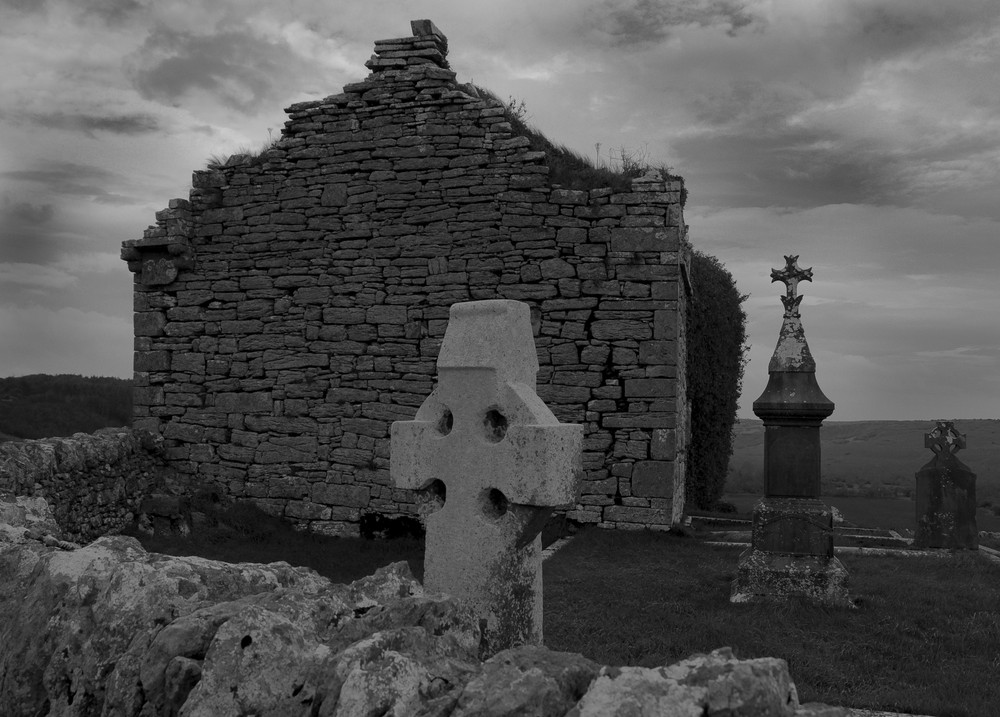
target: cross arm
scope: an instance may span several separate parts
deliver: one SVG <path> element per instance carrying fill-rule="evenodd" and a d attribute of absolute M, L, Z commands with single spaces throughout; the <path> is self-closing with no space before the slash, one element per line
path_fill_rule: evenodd
<path fill-rule="evenodd" d="M 391 438 L 390 447 L 390 475 L 393 482 L 397 487 L 420 490 L 427 488 L 430 483 L 438 477 L 434 473 L 432 463 L 427 459 L 429 448 L 437 434 L 433 422 L 413 420 L 414 421 L 396 421 L 392 423 L 390 431 Z"/>
<path fill-rule="evenodd" d="M 496 486 L 513 503 L 543 507 L 567 507 L 574 504 L 578 496 L 582 474 L 582 455 L 583 425 L 560 423 L 530 386 L 519 383 L 507 384 L 504 399 L 505 409 L 513 419 L 504 440 L 495 446 L 499 453 L 493 466 L 505 466 L 506 470 L 493 470 Z"/>

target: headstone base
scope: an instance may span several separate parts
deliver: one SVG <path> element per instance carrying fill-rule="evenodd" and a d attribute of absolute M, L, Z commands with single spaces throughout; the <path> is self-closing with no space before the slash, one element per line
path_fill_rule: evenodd
<path fill-rule="evenodd" d="M 737 576 L 733 583 L 731 602 L 740 603 L 769 601 L 780 602 L 800 598 L 830 606 L 854 608 L 847 591 L 848 571 L 836 557 L 778 554 L 749 548 L 740 555 Z"/>
<path fill-rule="evenodd" d="M 809 555 L 820 557 L 833 556 L 833 514 L 830 507 L 817 498 L 806 497 L 766 496 L 756 503 L 753 514 L 752 535 L 751 545 L 760 552 L 779 554 Z"/>

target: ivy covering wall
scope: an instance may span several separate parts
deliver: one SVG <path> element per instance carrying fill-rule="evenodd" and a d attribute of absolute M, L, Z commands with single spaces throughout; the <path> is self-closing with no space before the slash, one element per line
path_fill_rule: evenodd
<path fill-rule="evenodd" d="M 691 434 L 687 459 L 686 494 L 689 504 L 706 510 L 716 504 L 724 492 L 727 470 L 733 447 L 733 426 L 735 422 L 746 359 L 746 315 L 741 305 L 748 296 L 740 293 L 730 272 L 714 257 L 695 250 L 691 260 L 691 278 L 694 291 L 688 313 L 687 383 L 691 410 Z"/>

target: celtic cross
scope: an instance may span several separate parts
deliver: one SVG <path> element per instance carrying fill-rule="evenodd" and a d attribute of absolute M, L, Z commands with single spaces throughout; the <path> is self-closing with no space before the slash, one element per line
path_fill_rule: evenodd
<path fill-rule="evenodd" d="M 786 292 L 785 296 L 780 297 L 785 310 L 784 317 L 789 318 L 800 317 L 798 308 L 803 297 L 797 295 L 797 286 L 800 281 L 812 281 L 812 268 L 803 269 L 797 266 L 798 255 L 792 256 L 785 255 L 786 265 L 783 270 L 772 269 L 771 274 L 772 283 L 776 281 L 782 281 L 786 286 Z"/>
<path fill-rule="evenodd" d="M 543 635 L 541 529 L 553 508 L 574 506 L 582 474 L 582 425 L 560 423 L 535 392 L 538 364 L 528 304 L 507 300 L 485 300 L 451 305 L 449 323 L 438 355 L 438 385 L 420 406 L 413 421 L 395 421 L 391 428 L 390 473 L 397 487 L 420 490 L 427 498 L 424 587 L 433 592 L 444 592 L 463 600 L 484 620 L 488 655 L 521 644 L 541 644 Z"/>
<path fill-rule="evenodd" d="M 951 421 L 942 422 L 938 421 L 935 429 L 925 435 L 925 447 L 930 449 L 937 455 L 954 454 L 966 447 L 966 437 L 958 432 Z"/>

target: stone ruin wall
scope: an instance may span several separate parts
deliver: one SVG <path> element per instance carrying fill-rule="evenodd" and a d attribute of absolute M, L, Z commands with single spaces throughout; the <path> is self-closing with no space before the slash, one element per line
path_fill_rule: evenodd
<path fill-rule="evenodd" d="M 538 393 L 561 421 L 585 424 L 583 493 L 568 518 L 607 527 L 668 527 L 675 487 L 683 489 L 686 436 L 685 329 L 689 251 L 680 200 L 682 181 L 650 175 L 632 183 L 631 191 L 575 191 L 550 185 L 545 153 L 530 150 L 528 138 L 513 135 L 500 103 L 457 81 L 446 60 L 447 40 L 430 22 L 416 21 L 413 37 L 376 42 L 368 78 L 322 100 L 293 104 L 279 142 L 259 157 L 234 157 L 224 166 L 195 172 L 189 200 L 173 199 L 141 239 L 126 242 L 122 252 L 135 276 L 134 426 L 163 436 L 170 465 L 187 479 L 190 492 L 209 485 L 322 534 L 356 534 L 362 513 L 415 514 L 421 495 L 392 487 L 388 472 L 390 422 L 411 419 L 430 390 L 451 303 L 503 297 L 530 303 L 539 358 Z"/>
<path fill-rule="evenodd" d="M 122 428 L 107 428 L 91 434 L 77 433 L 72 437 L 0 442 L 0 492 L 17 496 L 44 497 L 51 506 L 55 519 L 67 539 L 79 542 L 88 542 L 101 536 L 116 533 L 131 523 L 138 516 L 141 502 L 150 492 L 164 487 L 167 477 L 155 438 L 141 431 Z"/>

